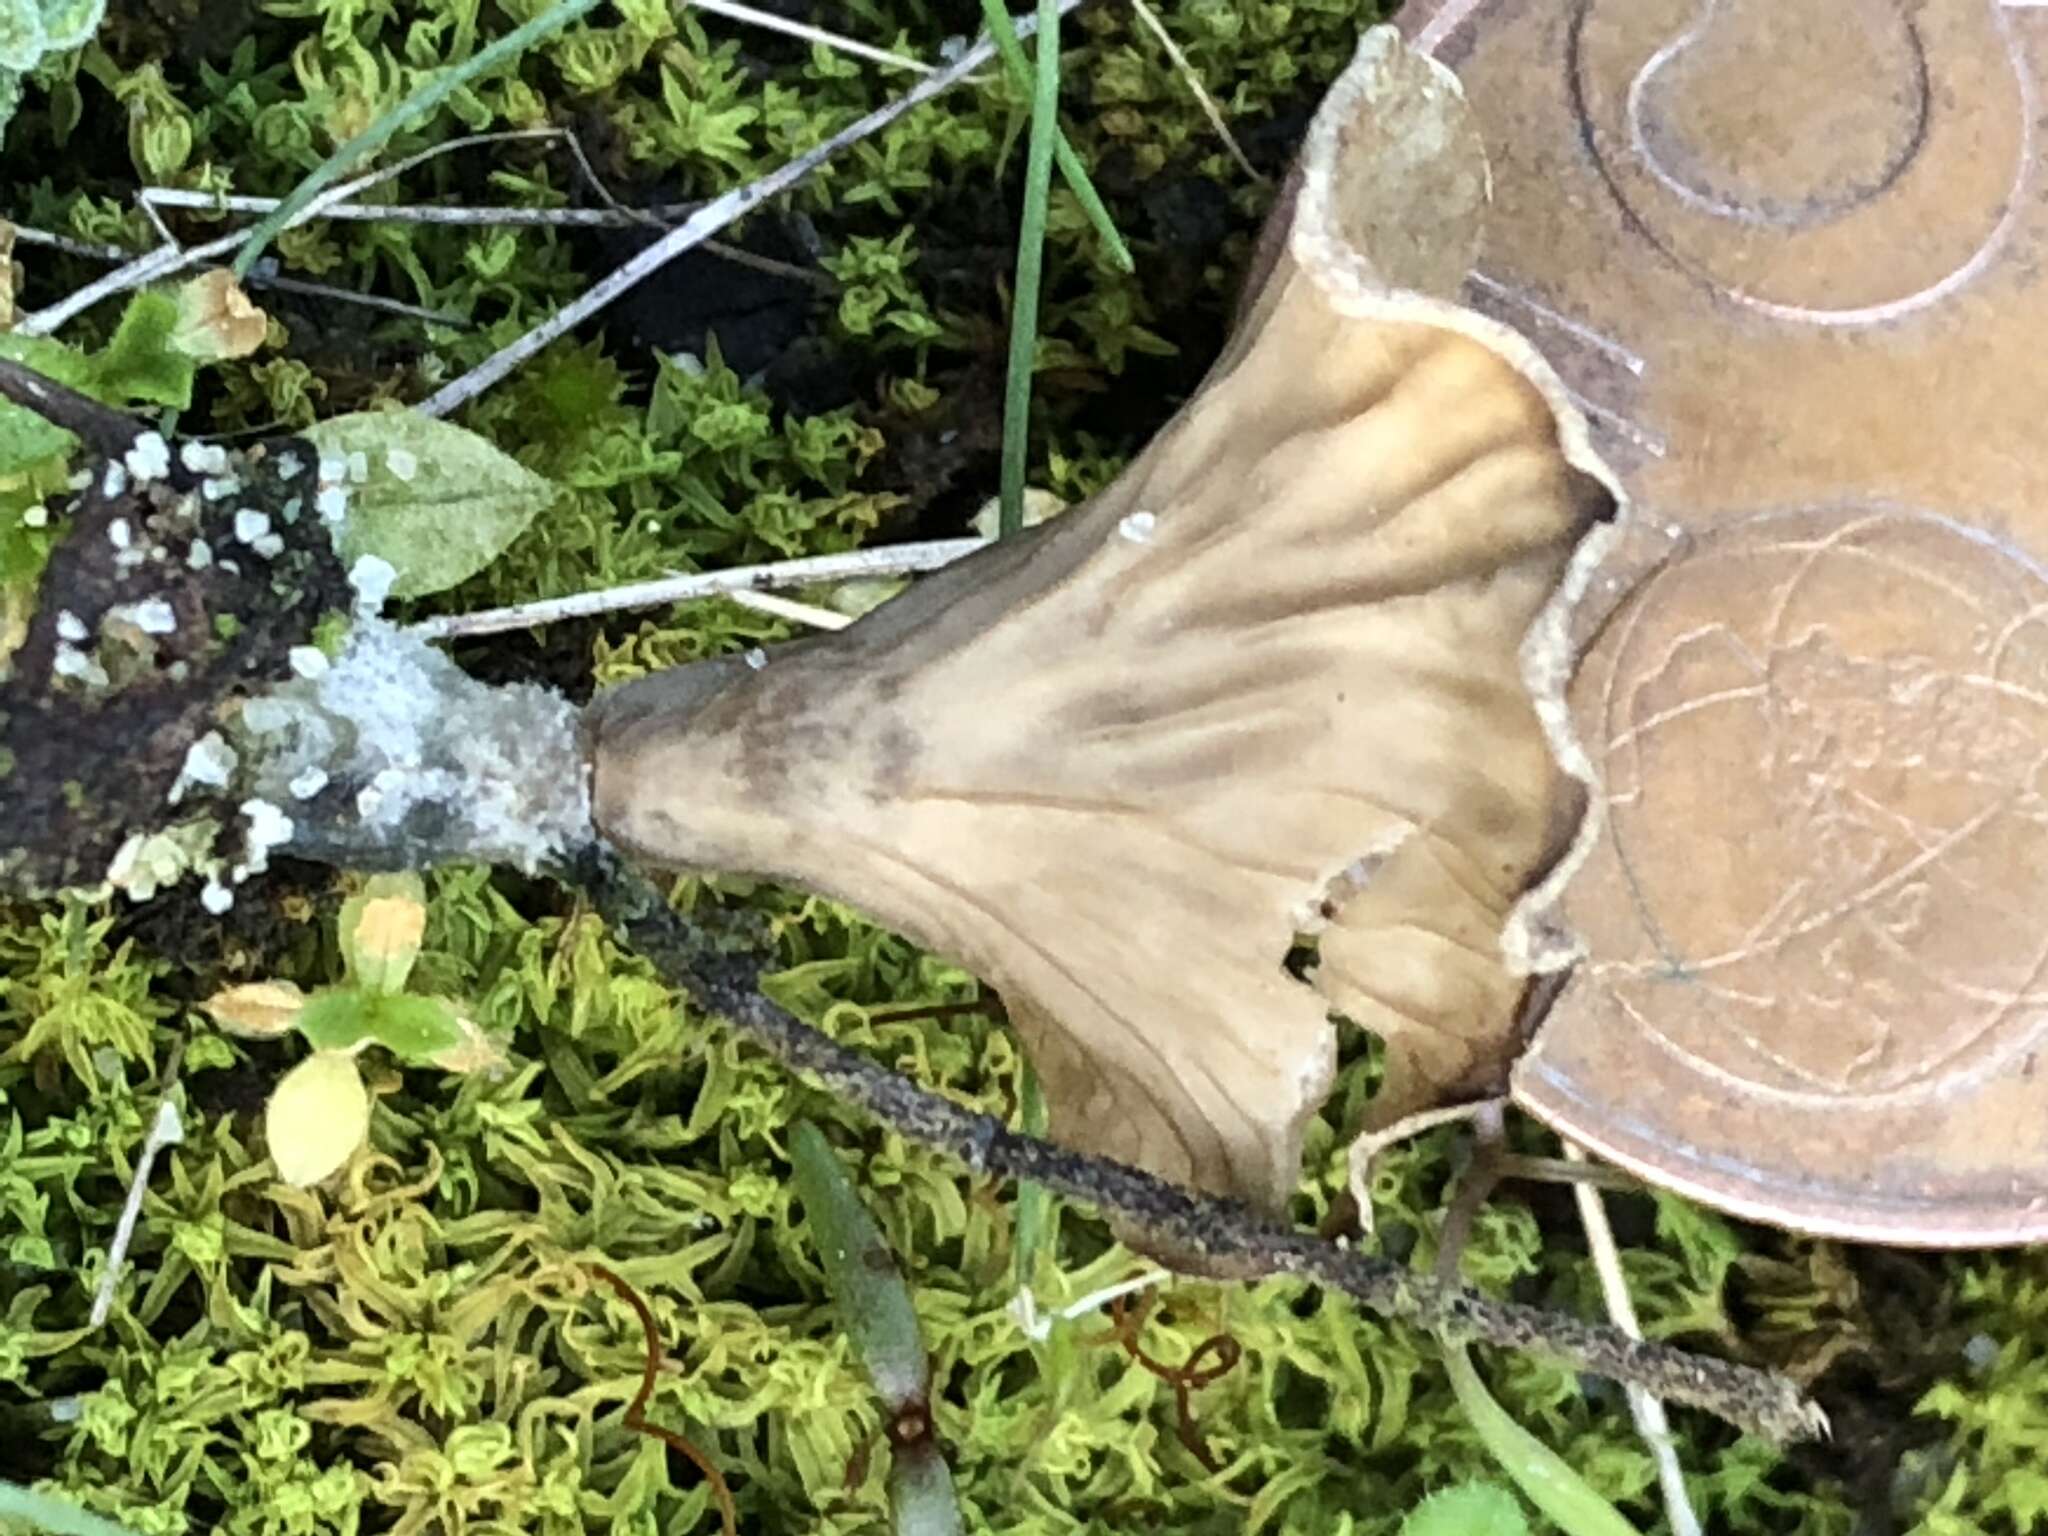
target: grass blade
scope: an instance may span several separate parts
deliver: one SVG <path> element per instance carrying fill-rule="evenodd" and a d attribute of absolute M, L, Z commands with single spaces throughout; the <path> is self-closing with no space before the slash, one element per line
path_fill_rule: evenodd
<path fill-rule="evenodd" d="M 895 1453 L 888 1480 L 893 1536 L 962 1536 L 964 1526 L 949 1466 L 930 1442 Z"/>
<path fill-rule="evenodd" d="M 273 211 L 252 228 L 236 254 L 231 269 L 237 278 L 246 277 L 271 242 L 304 208 L 362 157 L 381 147 L 402 128 L 435 110 L 463 85 L 507 61 L 594 9 L 600 0 L 562 0 L 558 4 L 483 48 L 464 62 L 441 71 L 430 82 L 380 116 L 331 154 L 296 186 Z"/>
<path fill-rule="evenodd" d="M 892 1418 L 925 1409 L 929 1383 L 929 1365 L 908 1285 L 895 1258 L 822 1132 L 809 1121 L 798 1121 L 791 1130 L 791 1154 L 795 1178 L 834 1299 L 855 1350 Z"/>
<path fill-rule="evenodd" d="M 1466 1415 L 1497 1462 L 1539 1511 L 1569 1536 L 1642 1536 L 1638 1529 L 1565 1462 L 1508 1414 L 1488 1391 L 1471 1362 L 1467 1346 L 1445 1344 L 1445 1362 L 1455 1396 Z"/>
<path fill-rule="evenodd" d="M 1135 272 L 1135 262 L 1077 151 L 1061 130 L 1055 129 L 1054 160 L 1070 190 L 1074 193 L 1117 268 L 1126 273 Z M 989 33 L 1013 82 L 1027 90 L 1033 89 L 1032 67 L 1023 50 L 1010 17 L 1000 0 L 982 0 L 982 8 Z"/>
<path fill-rule="evenodd" d="M 1022 529 L 1029 418 L 1043 266 L 1043 252 L 1059 95 L 1059 11 L 1056 0 L 1038 0 L 1033 109 L 1014 289 L 1004 413 L 998 537 L 1010 537 Z"/>

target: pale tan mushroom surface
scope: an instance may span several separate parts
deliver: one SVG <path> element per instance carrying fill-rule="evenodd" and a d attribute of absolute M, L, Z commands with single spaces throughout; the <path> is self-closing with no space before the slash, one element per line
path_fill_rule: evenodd
<path fill-rule="evenodd" d="M 1502 1083 L 1527 971 L 1545 962 L 1512 921 L 1523 893 L 1577 836 L 1582 796 L 1558 760 L 1537 701 L 1561 687 L 1542 638 L 1575 553 L 1614 504 L 1547 374 L 1513 335 L 1445 302 L 1472 260 L 1486 201 L 1485 161 L 1454 80 L 1378 28 L 1317 116 L 1280 243 L 1235 337 L 1199 391 L 1110 489 L 1068 514 L 944 571 L 842 632 L 778 650 L 759 668 L 729 658 L 628 684 L 593 707 L 594 802 L 600 830 L 636 855 L 667 866 L 751 872 L 827 893 L 968 966 L 999 990 L 1044 1082 L 1056 1140 L 1272 1207 L 1298 1185 L 1302 1129 L 1332 1085 L 1338 1013 L 1387 1039 L 1389 1072 L 1374 1118 Z M 1321 933 L 1310 985 L 1282 968 L 1298 933 Z"/>

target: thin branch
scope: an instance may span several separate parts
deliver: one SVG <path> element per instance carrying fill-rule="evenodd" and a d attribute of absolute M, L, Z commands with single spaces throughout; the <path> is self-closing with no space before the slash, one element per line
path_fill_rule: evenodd
<path fill-rule="evenodd" d="M 1161 45 L 1197 100 L 1203 112 L 1233 158 L 1255 183 L 1263 185 L 1270 179 L 1252 164 L 1231 131 L 1219 106 L 1208 91 L 1197 72 L 1146 0 L 1129 0 L 1134 12 Z"/>
<path fill-rule="evenodd" d="M 726 1020 L 790 1069 L 814 1078 L 911 1139 L 960 1157 L 976 1174 L 1035 1180 L 1065 1196 L 1093 1205 L 1176 1250 L 1200 1255 L 1210 1271 L 1244 1278 L 1289 1274 L 1342 1291 L 1368 1308 L 1444 1336 L 1545 1353 L 1580 1369 L 1638 1385 L 1779 1441 L 1814 1434 L 1817 1411 L 1790 1381 L 1774 1374 L 1627 1337 L 1617 1330 L 1485 1297 L 1275 1222 L 1237 1202 L 1186 1190 L 1125 1164 L 1060 1149 L 929 1091 L 802 1023 L 761 994 L 761 961 L 719 949 L 691 931 L 653 884 L 604 848 L 591 847 L 566 872 L 599 912 L 705 1013 Z"/>
<path fill-rule="evenodd" d="M 139 1154 L 89 1317 L 89 1325 L 96 1328 L 104 1325 L 110 1315 L 118 1283 L 124 1271 L 150 1176 L 157 1158 L 163 1149 L 183 1142 L 184 1124 L 172 1095 L 184 1051 L 181 1045 L 168 1061 L 160 1083 L 160 1098 L 157 1111 Z"/>
<path fill-rule="evenodd" d="M 241 247 L 246 235 L 238 230 L 181 251 L 173 247 L 159 247 L 134 258 L 59 302 L 24 318 L 13 334 L 34 336 L 50 334 L 70 319 L 104 300 L 194 266 Z M 437 145 L 355 179 L 326 189 L 293 216 L 286 227 L 294 227 L 329 214 L 332 208 L 349 201 L 358 193 L 393 179 L 440 156 L 466 148 L 511 141 L 562 137 L 562 129 L 509 130 L 466 136 Z"/>
<path fill-rule="evenodd" d="M 127 451 L 146 427 L 143 422 L 17 363 L 0 358 L 0 397 L 37 415 L 52 424 L 71 432 L 104 457 L 117 458 Z"/>
<path fill-rule="evenodd" d="M 380 149 L 399 129 L 429 117 L 454 93 L 482 75 L 519 57 L 526 49 L 546 39 L 594 9 L 598 0 L 556 0 L 555 4 L 508 33 L 492 40 L 465 60 L 436 71 L 424 85 L 387 110 L 322 161 L 287 196 L 283 204 L 251 228 L 230 266 L 238 280 L 252 268 L 272 239 L 296 222 L 298 215 L 319 201 L 323 190 L 339 180 L 350 165 Z"/>
<path fill-rule="evenodd" d="M 850 626 L 855 620 L 848 615 L 766 592 L 742 589 L 729 593 L 730 599 L 741 607 L 822 631 L 836 631 Z"/>
<path fill-rule="evenodd" d="M 88 241 L 15 223 L 14 233 L 18 243 L 48 247 L 70 255 L 91 259 L 111 261 L 125 261 L 135 253 L 121 246 Z"/>
<path fill-rule="evenodd" d="M 995 53 L 994 43 L 985 37 L 959 59 L 923 79 L 907 93 L 757 181 L 716 198 L 674 230 L 631 258 L 534 330 L 504 348 L 421 403 L 419 410 L 431 416 L 446 416 L 503 379 L 522 364 L 689 249 L 701 244 L 768 200 L 792 188 L 843 150 L 883 130 L 909 111 L 951 88 Z M 1081 0 L 1058 0 L 1061 11 L 1074 8 Z"/>
<path fill-rule="evenodd" d="M 550 208 L 363 203 L 349 201 L 323 207 L 318 216 L 328 220 L 478 227 L 592 227 L 615 228 L 663 226 L 704 206 L 699 202 L 638 210 L 625 206 L 593 208 L 572 207 Z M 155 204 L 209 212 L 259 214 L 273 213 L 283 200 L 264 196 L 201 193 L 169 188 L 148 188 L 143 195 Z"/>
<path fill-rule="evenodd" d="M 252 274 L 244 280 L 248 287 L 357 306 L 424 322 L 460 329 L 473 328 L 474 322 L 463 316 L 377 295 L 365 294 L 327 284 L 283 277 L 272 271 Z"/>
<path fill-rule="evenodd" d="M 946 566 L 984 546 L 984 539 L 965 538 L 886 546 L 775 563 L 687 574 L 507 607 L 431 618 L 413 626 L 413 632 L 427 639 L 450 639 L 533 627 L 562 620 L 679 603 L 738 592 L 928 572 Z"/>
<path fill-rule="evenodd" d="M 1643 1388 L 1631 1383 L 1626 1390 L 1633 1420 L 1655 1463 L 1672 1536 L 1702 1536 L 1702 1526 L 1690 1500 L 1662 1400 Z M 1574 1196 L 1610 1318 L 1617 1328 L 1634 1339 L 1643 1337 L 1621 1262 L 1618 1248 L 1600 1191 L 1586 1183 L 1574 1185 Z M 1587 1152 L 1568 1140 L 1564 1144 L 1565 1157 L 1573 1163 L 1588 1164 Z"/>
<path fill-rule="evenodd" d="M 795 21 L 735 0 L 685 0 L 685 7 L 698 10 L 819 44 L 833 50 L 885 66 L 926 74 L 934 73 L 934 67 L 920 60 L 853 39 L 834 32 Z"/>

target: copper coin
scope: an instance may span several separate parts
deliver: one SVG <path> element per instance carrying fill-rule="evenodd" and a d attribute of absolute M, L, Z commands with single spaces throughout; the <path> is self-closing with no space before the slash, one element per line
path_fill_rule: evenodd
<path fill-rule="evenodd" d="M 1578 396 L 1631 498 L 1631 524 L 1578 611 L 1572 715 L 1604 781 L 1604 831 L 1561 901 L 1587 955 L 1514 1074 L 1516 1099 L 1565 1134 L 1664 1185 L 1749 1216 L 1821 1233 L 1897 1243 L 1983 1244 L 2048 1238 L 2048 954 L 2048 280 L 2048 183 L 2035 119 L 2048 43 L 2048 10 L 1964 0 L 1423 0 L 1402 12 L 1408 36 L 1458 70 L 1485 131 L 1495 182 L 1495 218 L 1466 296 L 1535 340 Z"/>

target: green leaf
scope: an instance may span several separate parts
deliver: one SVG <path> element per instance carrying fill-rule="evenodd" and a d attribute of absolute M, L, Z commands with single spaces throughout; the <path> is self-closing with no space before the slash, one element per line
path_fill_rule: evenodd
<path fill-rule="evenodd" d="M 314 1048 L 321 1051 L 350 1051 L 374 1035 L 369 1009 L 373 994 L 357 987 L 338 987 L 320 991 L 312 995 L 298 1016 L 295 1026 Z"/>
<path fill-rule="evenodd" d="M 74 442 L 73 434 L 50 423 L 32 410 L 0 401 L 0 477 L 21 474 L 69 451 Z M 50 339 L 0 335 L 0 358 L 16 362 L 62 384 L 83 390 L 90 381 L 93 370 L 91 360 L 80 350 Z"/>
<path fill-rule="evenodd" d="M 15 71 L 26 71 L 34 67 L 47 46 L 47 35 L 38 6 L 27 0 L 0 0 L 0 67 Z"/>
<path fill-rule="evenodd" d="M 960 1536 L 965 1530 L 950 1469 L 935 1445 L 926 1440 L 895 1452 L 887 1482 L 894 1536 Z"/>
<path fill-rule="evenodd" d="M 45 47 L 48 52 L 65 51 L 79 46 L 89 40 L 97 30 L 104 15 L 106 0 L 41 0 L 41 15 L 45 36 Z"/>
<path fill-rule="evenodd" d="M 874 1220 L 859 1199 L 824 1134 L 809 1121 L 797 1121 L 791 1129 L 791 1155 L 795 1178 L 835 1301 L 855 1350 L 891 1415 L 924 1405 L 929 1388 L 929 1365 L 908 1284 Z"/>
<path fill-rule="evenodd" d="M 13 476 L 27 473 L 44 463 L 67 452 L 73 441 L 72 435 L 28 410 L 10 404 L 0 406 L 0 476 Z"/>
<path fill-rule="evenodd" d="M 306 433 L 326 462 L 348 462 L 365 476 L 345 485 L 346 505 L 337 542 L 345 564 L 370 554 L 386 561 L 398 572 L 393 595 L 410 598 L 444 590 L 479 572 L 500 555 L 556 496 L 556 487 L 475 434 L 454 425 L 411 412 L 381 411 L 350 414 L 314 424 Z"/>
<path fill-rule="evenodd" d="M 92 374 L 82 388 L 107 404 L 143 403 L 184 409 L 190 405 L 197 363 L 171 344 L 181 316 L 177 300 L 168 292 L 145 290 L 132 296 L 109 343 L 91 358 Z"/>
<path fill-rule="evenodd" d="M 1470 1481 L 1432 1494 L 1415 1507 L 1403 1521 L 1399 1536 L 1527 1536 L 1528 1526 L 1523 1509 L 1513 1495 L 1495 1485 Z"/>
<path fill-rule="evenodd" d="M 450 1004 L 438 998 L 415 996 L 378 996 L 367 1001 L 366 1012 L 371 1036 L 393 1053 L 408 1061 L 425 1062 L 464 1043 L 465 1038 L 460 1019 Z"/>
<path fill-rule="evenodd" d="M 129 1528 L 70 1503 L 0 1478 L 0 1517 L 28 1521 L 31 1529 L 53 1536 L 136 1536 Z"/>
<path fill-rule="evenodd" d="M 1445 1363 L 1455 1397 L 1490 1453 L 1537 1509 L 1569 1536 L 1640 1536 L 1640 1532 L 1568 1464 L 1515 1421 L 1489 1393 L 1471 1363 L 1466 1345 L 1445 1343 Z"/>

